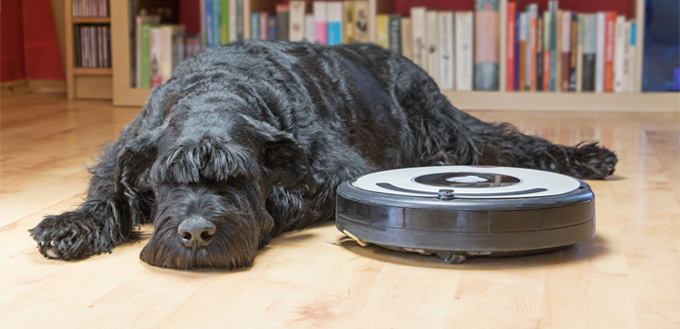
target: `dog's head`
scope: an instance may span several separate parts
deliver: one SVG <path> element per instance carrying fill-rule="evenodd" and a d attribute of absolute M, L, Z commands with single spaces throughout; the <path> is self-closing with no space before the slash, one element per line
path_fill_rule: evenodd
<path fill-rule="evenodd" d="M 175 137 L 160 143 L 158 153 L 150 172 L 150 177 L 155 193 L 154 231 L 148 243 L 139 255 L 143 261 L 156 266 L 186 269 L 202 267 L 226 268 L 230 269 L 250 266 L 260 247 L 267 244 L 275 228 L 274 220 L 265 206 L 267 197 L 275 184 L 291 187 L 304 185 L 309 190 L 314 190 L 306 156 L 292 136 L 284 133 L 268 133 L 243 124 L 245 128 L 225 134 L 203 133 L 196 137 L 190 136 Z"/>

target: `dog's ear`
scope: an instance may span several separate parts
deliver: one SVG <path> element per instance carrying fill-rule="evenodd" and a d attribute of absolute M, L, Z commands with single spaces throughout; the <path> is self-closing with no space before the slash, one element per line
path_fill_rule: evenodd
<path fill-rule="evenodd" d="M 284 186 L 289 187 L 295 186 L 302 183 L 307 185 L 311 193 L 316 193 L 317 187 L 313 178 L 308 160 L 304 151 L 299 145 L 291 136 L 283 135 L 275 136 L 273 141 L 265 142 L 264 148 L 263 161 L 272 182 L 277 182 Z"/>
<path fill-rule="evenodd" d="M 148 179 L 150 170 L 157 155 L 157 146 L 154 137 L 147 135 L 135 139 L 123 147 L 123 148 L 117 155 L 114 173 L 114 184 L 116 192 L 128 202 L 122 205 L 129 207 L 128 212 L 131 214 L 133 223 L 138 223 L 142 222 L 143 218 L 135 218 L 138 214 L 143 214 L 142 209 L 141 201 L 146 199 L 146 195 L 141 195 L 135 187 L 142 181 Z"/>

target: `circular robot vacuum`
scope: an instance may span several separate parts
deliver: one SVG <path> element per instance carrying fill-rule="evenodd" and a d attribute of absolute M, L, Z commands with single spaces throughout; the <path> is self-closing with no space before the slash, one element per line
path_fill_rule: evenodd
<path fill-rule="evenodd" d="M 594 195 L 589 185 L 580 180 L 556 173 L 529 169 L 486 166 L 439 166 L 397 169 L 372 173 L 341 184 L 337 189 L 336 225 L 339 230 L 362 245 L 372 243 L 386 248 L 438 256 L 448 263 L 459 263 L 471 256 L 507 256 L 543 252 L 566 246 L 595 236 L 595 218 Z"/>

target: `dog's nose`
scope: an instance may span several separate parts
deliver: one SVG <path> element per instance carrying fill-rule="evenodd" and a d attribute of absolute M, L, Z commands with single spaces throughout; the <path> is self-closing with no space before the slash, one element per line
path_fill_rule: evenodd
<path fill-rule="evenodd" d="M 192 217 L 181 222 L 178 228 L 178 233 L 183 243 L 189 247 L 203 247 L 207 246 L 212 242 L 216 229 L 215 224 L 203 218 L 197 217 Z"/>

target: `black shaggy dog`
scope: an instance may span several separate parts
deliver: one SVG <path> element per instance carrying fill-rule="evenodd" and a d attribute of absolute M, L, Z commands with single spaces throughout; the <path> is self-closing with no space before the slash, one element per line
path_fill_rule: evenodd
<path fill-rule="evenodd" d="M 281 232 L 333 219 L 336 187 L 343 181 L 378 170 L 402 167 L 461 164 L 483 164 L 542 169 L 588 179 L 602 179 L 613 173 L 617 158 L 612 152 L 593 143 L 572 147 L 556 145 L 543 139 L 518 133 L 510 124 L 487 124 L 453 107 L 425 71 L 403 57 L 373 45 L 359 44 L 328 46 L 283 42 L 243 42 L 212 49 L 182 63 L 168 82 L 153 90 L 143 111 L 121 133 L 117 142 L 108 145 L 94 168 L 86 201 L 78 209 L 46 218 L 30 232 L 45 257 L 74 260 L 106 252 L 137 237 L 140 224 L 153 221 L 154 231 L 140 258 L 151 265 L 185 269 L 201 267 L 237 268 L 251 265 L 259 249 Z"/>

